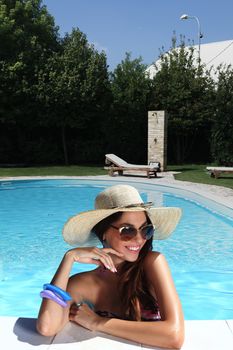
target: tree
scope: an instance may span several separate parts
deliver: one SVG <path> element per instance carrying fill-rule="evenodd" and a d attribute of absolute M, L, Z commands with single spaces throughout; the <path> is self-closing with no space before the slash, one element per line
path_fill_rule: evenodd
<path fill-rule="evenodd" d="M 15 135 L 15 146 L 18 155 L 22 149 L 24 149 L 26 136 L 24 132 L 25 126 L 28 128 L 34 126 L 38 115 L 38 108 L 35 88 L 37 84 L 38 76 L 39 72 L 52 52 L 58 50 L 58 39 L 57 28 L 55 27 L 53 17 L 49 15 L 45 6 L 42 6 L 40 0 L 0 0 L 0 81 L 1 85 L 0 94 L 0 122 L 2 126 L 3 133 L 2 140 L 2 154 L 5 154 L 3 138 L 7 130 L 8 136 L 12 131 Z"/>
<path fill-rule="evenodd" d="M 210 130 L 211 120 L 214 109 L 214 84 L 208 73 L 204 73 L 204 67 L 195 63 L 193 48 L 186 49 L 183 42 L 179 48 L 174 47 L 167 53 L 161 55 L 160 63 L 161 65 L 157 70 L 154 80 L 154 92 L 151 107 L 158 110 L 167 110 L 169 115 L 168 124 L 168 147 L 169 161 L 179 164 L 183 162 L 192 156 L 194 157 L 194 150 L 198 149 L 199 154 L 197 156 L 200 161 L 204 154 L 208 159 L 208 153 L 204 150 L 209 147 L 208 143 L 202 141 L 207 140 L 206 130 Z"/>
<path fill-rule="evenodd" d="M 151 80 L 146 76 L 145 72 L 146 66 L 142 62 L 141 58 L 132 59 L 130 54 L 126 52 L 126 57 L 116 68 L 112 74 L 111 79 L 111 86 L 113 97 L 113 102 L 111 110 L 111 116 L 109 120 L 108 134 L 109 138 L 108 150 L 123 156 L 130 161 L 139 162 L 144 162 L 147 157 L 147 117 L 151 88 Z"/>
<path fill-rule="evenodd" d="M 84 148 L 77 149 L 78 141 L 78 139 L 88 143 L 93 136 L 93 130 L 99 130 L 98 135 L 94 134 L 95 143 L 101 140 L 101 128 L 102 122 L 109 108 L 110 92 L 109 81 L 106 62 L 106 58 L 104 53 L 98 53 L 88 42 L 86 36 L 78 29 L 73 29 L 72 33 L 65 36 L 61 43 L 61 51 L 49 58 L 45 70 L 40 72 L 38 90 L 38 94 L 41 104 L 45 106 L 45 110 L 44 115 L 41 115 L 41 123 L 46 126 L 60 129 L 63 148 L 64 158 L 65 164 L 69 164 L 69 157 L 67 137 L 67 133 L 72 131 L 76 140 L 71 147 L 71 141 L 69 136 L 70 149 L 72 147 L 72 151 L 76 148 L 77 152 L 87 152 L 89 148 L 83 149 Z M 92 151 L 96 152 L 96 146 L 92 142 Z M 87 139 L 82 140 L 85 136 Z"/>
<path fill-rule="evenodd" d="M 41 5 L 41 0 L 0 0 L 0 57 L 1 77 L 3 81 L 1 96 L 3 100 L 7 104 L 1 114 L 1 120 L 10 118 L 16 122 L 20 113 L 24 121 L 25 112 L 28 115 L 29 105 L 24 109 L 25 101 L 29 102 L 33 96 L 33 91 L 32 87 L 37 81 L 38 72 L 41 68 L 46 60 L 55 49 L 56 51 L 58 46 L 57 39 L 57 29 L 54 25 L 53 19 L 47 12 L 46 8 Z"/>
<path fill-rule="evenodd" d="M 216 108 L 216 112 L 214 115 L 214 121 L 212 131 L 212 148 L 211 148 L 213 159 L 220 165 L 233 166 L 233 71 L 232 67 L 223 68 L 219 67 L 219 77 L 217 87 Z"/>

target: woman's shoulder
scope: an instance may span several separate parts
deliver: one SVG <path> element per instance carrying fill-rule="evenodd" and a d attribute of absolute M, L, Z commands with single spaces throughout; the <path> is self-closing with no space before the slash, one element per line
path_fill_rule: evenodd
<path fill-rule="evenodd" d="M 143 267 L 146 274 L 148 278 L 154 277 L 152 278 L 155 279 L 157 275 L 158 276 L 165 276 L 169 277 L 170 273 L 171 274 L 169 265 L 165 257 L 162 253 L 158 252 L 149 252 L 145 258 L 144 261 L 144 265 Z"/>
<path fill-rule="evenodd" d="M 70 282 L 75 283 L 87 283 L 89 280 L 90 282 L 96 280 L 96 270 L 90 270 L 92 271 L 88 271 L 77 273 L 75 274 L 70 277 Z"/>
<path fill-rule="evenodd" d="M 144 260 L 144 266 L 146 267 L 150 266 L 154 263 L 156 262 L 160 262 L 165 260 L 165 258 L 163 254 L 157 251 L 149 251 L 146 256 Z"/>
<path fill-rule="evenodd" d="M 75 298 L 79 295 L 85 296 L 87 299 L 92 301 L 91 297 L 93 293 L 97 292 L 99 287 L 98 288 L 98 283 L 97 279 L 93 269 L 93 271 L 82 272 L 71 276 L 69 280 L 68 286 L 68 290 L 74 298 L 75 301 L 77 299 Z"/>
<path fill-rule="evenodd" d="M 97 283 L 97 282 L 94 271 L 86 271 L 88 272 L 83 272 L 72 275 L 69 279 L 69 288 L 71 289 L 75 289 L 78 287 L 79 290 L 84 289 L 86 289 L 85 290 L 89 288 L 93 289 Z"/>

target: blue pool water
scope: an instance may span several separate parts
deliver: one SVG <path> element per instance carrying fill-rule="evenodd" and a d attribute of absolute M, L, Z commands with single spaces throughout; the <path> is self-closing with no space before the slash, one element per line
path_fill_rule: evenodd
<path fill-rule="evenodd" d="M 61 231 L 66 219 L 80 211 L 91 209 L 96 194 L 108 186 L 112 185 L 111 181 L 57 180 L 34 180 L 24 181 L 0 182 L 0 316 L 36 317 L 40 303 L 39 293 L 43 284 L 51 279 L 63 255 L 70 247 L 62 240 Z M 166 257 L 170 265 L 177 289 L 181 299 L 186 319 L 233 319 L 233 215 L 224 215 L 224 208 L 219 212 L 211 202 L 203 201 L 201 197 L 197 200 L 177 193 L 172 193 L 169 188 L 144 184 L 132 183 L 140 192 L 144 200 L 154 201 L 156 206 L 177 206 L 183 208 L 183 216 L 173 235 L 167 241 L 154 241 L 154 249 L 162 252 Z M 83 264 L 76 264 L 72 272 L 77 272 L 94 268 Z M 93 245 L 97 242 L 89 242 Z"/>

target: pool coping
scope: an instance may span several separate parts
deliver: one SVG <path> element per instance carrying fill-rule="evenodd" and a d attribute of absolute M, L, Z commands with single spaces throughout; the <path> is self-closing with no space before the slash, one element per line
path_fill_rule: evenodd
<path fill-rule="evenodd" d="M 87 350 L 100 350 L 104 349 L 119 350 L 161 349 L 162 348 L 146 346 L 142 344 L 111 336 L 103 333 L 90 331 L 72 323 L 68 323 L 63 330 L 53 337 L 45 337 L 38 334 L 35 327 L 36 323 L 36 319 L 32 318 L 0 317 L 0 332 L 1 342 L 7 345 L 6 349 L 23 350 L 33 349 L 35 348 L 45 350 L 47 349 L 52 350 L 68 350 L 72 349 Z M 185 321 L 185 340 L 181 350 L 228 350 L 233 348 L 233 320 L 221 320 L 211 321 L 207 320 L 205 321 Z"/>

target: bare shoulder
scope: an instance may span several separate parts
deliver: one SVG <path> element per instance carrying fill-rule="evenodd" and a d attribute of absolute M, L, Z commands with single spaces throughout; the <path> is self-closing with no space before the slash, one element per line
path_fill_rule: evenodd
<path fill-rule="evenodd" d="M 72 296 L 74 300 L 79 299 L 80 294 L 83 297 L 90 299 L 91 295 L 90 296 L 90 291 L 95 292 L 98 287 L 98 282 L 96 276 L 95 270 L 91 271 L 76 274 L 70 277 L 68 285 L 68 290 Z"/>
<path fill-rule="evenodd" d="M 171 274 L 170 269 L 165 257 L 162 253 L 154 251 L 150 251 L 147 255 L 144 261 L 144 269 L 146 274 L 148 278 L 156 278 L 159 276 L 168 276 Z"/>
<path fill-rule="evenodd" d="M 151 284 L 156 291 L 156 295 L 160 295 L 161 291 L 164 290 L 171 290 L 175 291 L 174 283 L 170 268 L 168 264 L 164 255 L 158 252 L 149 252 L 145 259 L 144 266 L 145 276 L 146 274 L 147 279 Z"/>
<path fill-rule="evenodd" d="M 69 285 L 77 284 L 78 283 L 79 285 L 91 283 L 94 283 L 96 279 L 96 274 L 95 270 L 91 270 L 91 271 L 82 272 L 71 276 L 69 280 Z"/>
<path fill-rule="evenodd" d="M 161 253 L 157 251 L 149 251 L 146 256 L 144 260 L 144 267 L 146 268 L 150 266 L 152 265 L 150 264 L 159 263 L 163 261 L 166 261 L 165 258 L 162 253 Z"/>

